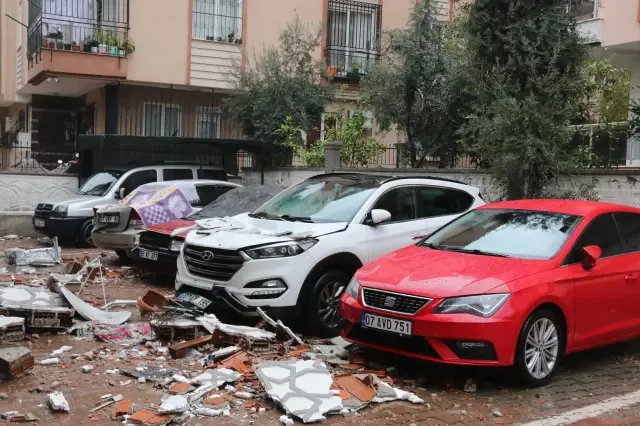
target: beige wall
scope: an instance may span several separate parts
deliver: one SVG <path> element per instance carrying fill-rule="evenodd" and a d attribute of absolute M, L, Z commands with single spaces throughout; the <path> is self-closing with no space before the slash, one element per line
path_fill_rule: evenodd
<path fill-rule="evenodd" d="M 18 0 L 1 0 L 0 5 L 0 54 L 1 58 L 0 77 L 0 105 L 7 105 L 18 100 L 16 92 L 18 83 L 24 84 L 24 77 L 17 82 L 16 75 L 17 70 L 19 75 L 25 76 L 26 62 L 27 33 L 26 29 L 6 16 L 7 15 L 19 20 Z M 22 22 L 26 24 L 28 21 L 28 0 L 22 0 Z M 17 44 L 17 38 L 18 30 L 22 31 L 22 44 L 18 51 Z"/>
<path fill-rule="evenodd" d="M 608 47 L 628 43 L 640 41 L 640 23 L 638 23 L 638 12 L 639 4 L 638 0 L 600 0 L 600 7 L 598 11 L 598 17 L 603 19 L 602 47 Z"/>
<path fill-rule="evenodd" d="M 193 39 L 191 49 L 190 80 L 190 84 L 195 86 L 228 89 L 233 88 L 234 66 L 241 64 L 242 45 L 237 44 Z"/>
<path fill-rule="evenodd" d="M 94 126 L 94 134 L 105 134 L 105 117 L 106 113 L 105 94 L 105 88 L 99 88 L 89 92 L 85 96 L 85 101 L 87 105 L 93 104 L 95 109 Z"/>
<path fill-rule="evenodd" d="M 133 81 L 178 84 L 188 84 L 189 58 L 191 43 L 191 8 L 192 0 L 130 0 L 130 35 L 136 46 L 136 51 L 128 57 L 129 66 L 127 79 Z"/>

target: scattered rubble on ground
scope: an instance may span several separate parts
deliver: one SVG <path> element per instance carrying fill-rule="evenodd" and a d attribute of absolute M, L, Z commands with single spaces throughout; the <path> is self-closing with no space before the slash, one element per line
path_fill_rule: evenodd
<path fill-rule="evenodd" d="M 36 368 L 42 371 L 73 370 L 87 377 L 105 377 L 105 390 L 120 390 L 94 401 L 89 416 L 105 415 L 124 424 L 154 425 L 179 424 L 193 417 L 220 417 L 243 413 L 254 418 L 269 410 L 281 411 L 281 424 L 292 425 L 295 418 L 305 423 L 323 421 L 328 416 L 360 411 L 370 405 L 399 400 L 417 403 L 424 402 L 414 394 L 394 387 L 386 372 L 367 370 L 358 348 L 341 338 L 328 340 L 305 339 L 297 335 L 286 325 L 258 309 L 262 321 L 254 326 L 227 323 L 187 302 L 152 290 L 128 300 L 107 300 L 108 286 L 115 279 L 134 273 L 131 268 L 109 269 L 102 264 L 103 256 L 64 259 L 54 238 L 52 248 L 26 250 L 5 250 L 5 256 L 17 265 L 25 257 L 30 259 L 28 264 L 49 265 L 63 263 L 43 281 L 38 275 L 27 279 L 0 270 L 0 345 L 14 345 L 0 349 L 0 377 L 7 380 L 18 380 Z M 47 398 L 41 402 L 55 412 L 73 412 L 75 401 L 71 407 L 65 397 L 63 380 L 57 377 L 31 390 Z M 46 341 L 42 333 L 68 333 L 72 339 L 95 342 L 95 349 L 78 351 L 74 344 L 53 346 L 35 359 L 30 350 L 32 343 Z M 135 404 L 135 386 L 161 389 L 163 395 L 152 404 Z M 8 411 L 0 415 L 9 422 L 38 421 L 38 417 L 26 410 L 33 408 L 21 406 L 19 411 Z M 90 300 L 82 295 L 87 286 L 102 290 L 102 299 Z"/>

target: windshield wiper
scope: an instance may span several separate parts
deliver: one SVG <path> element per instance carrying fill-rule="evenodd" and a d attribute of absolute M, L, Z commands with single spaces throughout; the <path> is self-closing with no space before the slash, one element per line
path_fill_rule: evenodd
<path fill-rule="evenodd" d="M 282 217 L 264 212 L 259 212 L 257 213 L 250 213 L 248 216 L 252 218 L 266 219 L 271 220 L 284 220 Z"/>
<path fill-rule="evenodd" d="M 425 247 L 436 250 L 443 250 L 443 248 L 442 246 L 431 243 L 423 243 L 419 246 Z"/>
<path fill-rule="evenodd" d="M 86 192 L 79 189 L 77 190 L 77 194 L 82 195 L 88 195 L 86 196 L 90 195 L 90 194 Z"/>
<path fill-rule="evenodd" d="M 312 219 L 310 217 L 294 216 L 288 215 L 286 214 L 279 217 L 283 219 L 292 222 L 299 222 L 314 223 Z"/>
<path fill-rule="evenodd" d="M 508 258 L 509 256 L 502 254 L 490 252 L 485 251 L 476 249 L 467 249 L 459 247 L 443 246 L 438 246 L 439 249 L 448 251 L 480 255 L 499 257 Z"/>

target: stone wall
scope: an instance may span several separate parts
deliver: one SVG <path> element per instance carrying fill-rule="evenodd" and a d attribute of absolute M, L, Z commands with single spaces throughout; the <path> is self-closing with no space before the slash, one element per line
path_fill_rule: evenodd
<path fill-rule="evenodd" d="M 569 191 L 578 191 L 581 186 L 586 186 L 593 183 L 596 194 L 601 201 L 612 202 L 640 207 L 640 169 L 622 168 L 610 170 L 585 170 L 571 176 L 562 176 L 548 189 L 551 194 L 559 194 Z M 501 199 L 501 192 L 492 181 L 491 175 L 485 171 L 477 170 L 449 169 L 418 170 L 413 169 L 339 169 L 334 172 L 356 172 L 400 176 L 417 176 L 424 177 L 429 176 L 459 180 L 479 188 L 484 198 L 488 201 L 496 201 Z M 295 168 L 294 167 L 264 170 L 264 183 L 283 187 L 287 187 L 315 175 L 325 173 L 323 168 Z M 261 174 L 259 170 L 245 169 L 242 173 L 245 184 L 261 184 Z"/>

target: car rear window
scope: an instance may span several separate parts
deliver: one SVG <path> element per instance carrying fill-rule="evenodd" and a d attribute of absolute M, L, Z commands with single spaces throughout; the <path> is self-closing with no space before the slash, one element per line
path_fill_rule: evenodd
<path fill-rule="evenodd" d="M 224 170 L 208 169 L 200 169 L 200 167 L 197 171 L 197 175 L 198 179 L 219 180 L 224 181 L 228 180 L 226 172 Z"/>
<path fill-rule="evenodd" d="M 462 251 L 471 253 L 475 251 L 479 254 L 492 254 L 509 257 L 531 259 L 549 259 L 555 256 L 581 221 L 581 216 L 550 212 L 494 209 L 482 209 L 472 211 L 448 224 L 419 244 L 444 251 Z"/>

